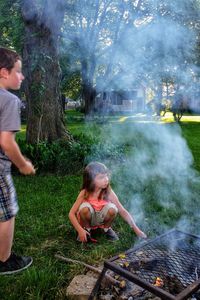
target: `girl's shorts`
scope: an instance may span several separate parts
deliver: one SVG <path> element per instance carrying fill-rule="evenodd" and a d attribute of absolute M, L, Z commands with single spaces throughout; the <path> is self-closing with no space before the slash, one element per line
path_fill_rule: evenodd
<path fill-rule="evenodd" d="M 116 215 L 118 212 L 118 210 L 115 204 L 111 203 L 106 204 L 100 211 L 95 211 L 91 204 L 87 202 L 84 202 L 80 205 L 78 213 L 80 216 L 80 211 L 84 208 L 86 207 L 89 208 L 91 215 L 91 227 L 102 226 L 104 224 L 104 220 L 107 214 L 109 209 L 112 208 L 116 211 Z"/>
<path fill-rule="evenodd" d="M 19 209 L 18 205 L 16 192 L 11 175 L 9 174 L 7 175 L 0 175 L 0 222 L 4 222 L 7 221 L 16 215 Z"/>

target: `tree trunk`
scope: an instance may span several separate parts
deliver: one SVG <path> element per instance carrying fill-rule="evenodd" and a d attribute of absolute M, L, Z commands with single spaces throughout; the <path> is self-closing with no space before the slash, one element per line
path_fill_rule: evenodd
<path fill-rule="evenodd" d="M 50 0 L 44 1 L 43 14 L 36 6 L 35 1 L 28 1 L 24 0 L 22 7 L 22 14 L 25 25 L 25 39 L 23 53 L 24 71 L 26 78 L 24 87 L 28 105 L 27 126 L 27 142 L 32 143 L 37 143 L 41 141 L 46 141 L 51 142 L 61 138 L 70 138 L 70 134 L 65 129 L 61 102 L 60 85 L 60 71 L 58 55 L 58 41 L 60 29 L 62 23 L 64 12 L 63 8 L 63 14 L 58 13 L 58 8 L 60 10 L 61 1 L 56 1 L 52 3 Z M 57 18 L 55 23 L 53 17 L 53 12 Z"/>
<path fill-rule="evenodd" d="M 90 59 L 88 63 L 86 60 L 82 60 L 81 64 L 82 66 L 82 72 L 81 70 L 82 76 L 82 96 L 85 106 L 85 113 L 86 115 L 90 115 L 94 113 L 95 111 L 95 105 L 96 91 L 94 87 L 93 80 L 94 82 L 95 63 L 95 61 L 94 56 L 90 55 Z"/>
<path fill-rule="evenodd" d="M 95 102 L 96 92 L 94 88 L 89 84 L 83 84 L 82 89 L 82 95 L 85 105 L 85 113 L 86 115 L 90 115 L 94 113 L 95 111 Z"/>

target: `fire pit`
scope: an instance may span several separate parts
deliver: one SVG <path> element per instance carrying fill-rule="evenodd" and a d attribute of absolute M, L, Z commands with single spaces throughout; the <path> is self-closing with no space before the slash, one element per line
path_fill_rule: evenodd
<path fill-rule="evenodd" d="M 170 300 L 180 300 L 187 299 L 197 291 L 200 287 L 200 237 L 195 235 L 189 234 L 176 229 L 172 229 L 166 233 L 154 239 L 137 246 L 127 251 L 123 254 L 114 257 L 104 262 L 104 267 L 88 300 L 93 300 L 97 293 L 106 272 L 109 270 L 113 272 L 113 274 L 117 274 L 147 291 L 148 291 L 162 299 Z"/>

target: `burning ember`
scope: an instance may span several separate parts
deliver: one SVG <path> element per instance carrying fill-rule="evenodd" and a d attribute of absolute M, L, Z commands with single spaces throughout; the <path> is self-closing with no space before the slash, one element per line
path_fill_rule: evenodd
<path fill-rule="evenodd" d="M 159 287 L 163 287 L 164 285 L 164 284 L 163 280 L 159 277 L 157 277 L 154 285 Z"/>
<path fill-rule="evenodd" d="M 200 271 L 200 237 L 188 234 L 174 229 L 169 232 L 154 239 L 142 245 L 129 250 L 124 253 L 117 256 L 104 263 L 104 269 L 89 299 L 91 300 L 97 292 L 106 271 L 113 277 L 117 274 L 121 277 L 120 280 L 121 282 L 124 278 L 126 281 L 121 290 L 126 288 L 129 298 L 122 298 L 128 300 L 131 296 L 134 299 L 139 299 L 147 293 L 149 298 L 142 298 L 143 299 L 153 299 L 149 294 L 154 294 L 162 299 L 171 300 L 180 300 L 187 299 L 197 291 L 200 287 L 200 281 L 199 277 Z M 117 297 L 112 299 L 120 299 L 119 295 L 121 292 L 118 286 L 117 293 L 118 293 Z"/>

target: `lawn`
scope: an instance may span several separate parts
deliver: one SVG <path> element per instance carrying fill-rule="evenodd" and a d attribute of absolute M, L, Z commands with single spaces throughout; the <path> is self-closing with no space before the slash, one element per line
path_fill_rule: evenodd
<path fill-rule="evenodd" d="M 162 122 L 153 120 L 146 122 L 144 116 L 131 117 L 121 116 L 92 120 L 85 122 L 82 113 L 67 113 L 68 128 L 75 137 L 83 133 L 87 135 L 99 135 L 101 139 L 105 140 L 109 139 L 114 145 L 120 142 L 126 144 L 126 155 L 123 160 L 111 162 L 107 161 L 112 171 L 112 184 L 122 203 L 135 217 L 140 227 L 147 233 L 150 238 L 175 226 L 198 234 L 199 220 L 198 213 L 199 209 L 198 196 L 200 192 L 199 175 L 195 172 L 200 171 L 200 121 L 187 118 L 181 122 L 180 127 L 173 123 L 171 116 L 167 116 Z M 81 266 L 70 264 L 65 264 L 55 259 L 55 253 L 60 253 L 68 257 L 81 260 L 87 263 L 97 265 L 112 256 L 127 249 L 138 241 L 128 226 L 118 217 L 113 227 L 118 233 L 121 239 L 115 243 L 110 243 L 103 237 L 95 244 L 80 245 L 76 241 L 76 235 L 68 219 L 69 210 L 75 200 L 81 184 L 81 177 L 77 175 L 65 176 L 36 176 L 32 177 L 16 176 L 14 178 L 18 194 L 20 209 L 16 222 L 16 228 L 14 246 L 14 252 L 31 255 L 34 259 L 33 266 L 26 271 L 14 276 L 5 276 L 0 278 L 0 300 L 28 299 L 32 300 L 53 299 L 66 299 L 65 294 L 66 288 L 71 279 L 77 274 L 84 273 L 85 269 Z M 194 163 L 189 151 L 188 146 L 194 158 Z M 23 132 L 19 135 L 24 136 L 25 126 Z"/>

